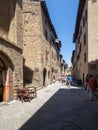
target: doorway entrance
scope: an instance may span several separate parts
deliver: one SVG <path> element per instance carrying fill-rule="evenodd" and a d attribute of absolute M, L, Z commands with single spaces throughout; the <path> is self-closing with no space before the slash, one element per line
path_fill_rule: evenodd
<path fill-rule="evenodd" d="M 3 96 L 4 86 L 4 81 L 5 75 L 4 74 L 5 70 L 5 66 L 2 60 L 0 58 L 0 102 L 4 101 L 3 100 Z"/>
<path fill-rule="evenodd" d="M 43 86 L 47 85 L 46 84 L 46 75 L 47 71 L 45 67 L 43 70 Z"/>

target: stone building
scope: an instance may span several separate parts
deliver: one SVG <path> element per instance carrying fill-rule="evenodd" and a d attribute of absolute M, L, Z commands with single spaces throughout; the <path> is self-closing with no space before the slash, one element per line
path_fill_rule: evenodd
<path fill-rule="evenodd" d="M 68 65 L 65 61 L 65 60 L 61 58 L 60 63 L 61 63 L 60 67 L 61 65 L 60 72 L 61 72 L 60 75 L 67 75 L 66 70 L 67 72 L 68 66 Z M 61 56 L 62 58 L 62 55 Z"/>
<path fill-rule="evenodd" d="M 79 3 L 77 16 L 75 30 L 73 41 L 75 42 L 75 50 L 73 52 L 72 57 L 73 71 L 73 75 L 77 78 L 81 79 L 83 84 L 85 83 L 85 78 L 87 73 L 92 74 L 97 78 L 98 81 L 98 0 L 80 0 Z"/>
<path fill-rule="evenodd" d="M 14 86 L 15 88 L 16 83 L 18 84 L 22 84 L 23 82 L 23 62 L 22 49 L 23 45 L 22 32 L 22 1 L 20 0 L 1 0 L 0 3 L 0 102 L 4 100 L 4 91 L 3 91 L 6 81 L 7 83 L 6 79 L 7 75 L 9 78 L 8 82 L 7 95 L 7 100 L 13 100 Z"/>
<path fill-rule="evenodd" d="M 24 0 L 23 3 L 23 47 L 24 65 L 24 78 L 25 84 L 29 84 L 28 83 L 36 85 L 39 87 L 47 86 L 48 85 L 53 82 L 53 79 L 57 80 L 58 76 L 60 72 L 60 50 L 61 44 L 60 39 L 59 41 L 53 25 L 50 18 L 47 7 L 45 1 L 31 0 Z"/>
<path fill-rule="evenodd" d="M 54 79 L 57 80 L 58 76 L 61 72 L 60 53 L 61 42 L 58 38 L 53 25 L 51 21 L 45 1 L 31 0 L 4 0 L 0 1 L 0 102 L 3 101 L 9 101 L 15 99 L 15 86 L 17 85 L 21 86 L 29 84 L 33 84 L 39 87 L 47 86 L 48 84 L 52 83 Z"/>

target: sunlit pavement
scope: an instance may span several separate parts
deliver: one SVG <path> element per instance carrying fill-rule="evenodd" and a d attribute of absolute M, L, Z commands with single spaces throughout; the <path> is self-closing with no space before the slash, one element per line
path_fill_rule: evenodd
<path fill-rule="evenodd" d="M 64 84 L 62 84 L 58 82 L 54 83 L 56 84 L 49 85 L 48 87 L 42 89 L 37 92 L 37 98 L 33 99 L 30 103 L 28 102 L 15 101 L 5 104 L 0 105 L 0 130 L 98 130 L 98 100 L 93 101 L 89 101 L 88 98 L 88 92 L 86 91 L 81 87 L 77 87 L 73 86 L 69 87 Z"/>

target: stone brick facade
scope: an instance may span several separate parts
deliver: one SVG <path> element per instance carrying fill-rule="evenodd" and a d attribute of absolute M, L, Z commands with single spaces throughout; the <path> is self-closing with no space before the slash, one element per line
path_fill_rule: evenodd
<path fill-rule="evenodd" d="M 45 1 L 31 0 L 4 0 L 0 1 L 0 102 L 5 100 L 4 99 L 5 91 L 4 87 L 7 80 L 6 79 L 7 74 L 9 78 L 8 84 L 7 95 L 6 100 L 9 101 L 15 99 L 15 94 L 14 90 L 16 85 L 22 86 L 23 88 L 23 85 L 32 84 L 38 86 L 40 89 L 44 86 L 46 86 L 51 83 L 55 80 L 57 80 L 61 70 L 60 55 L 60 51 L 61 43 L 57 36 L 49 15 Z"/>
<path fill-rule="evenodd" d="M 3 97 L 4 93 L 2 84 L 5 86 L 6 78 L 8 70 L 9 72 L 9 83 L 8 95 L 6 100 L 9 101 L 9 100 L 13 100 L 14 96 L 14 88 L 16 84 L 23 84 L 23 63 L 22 48 L 23 44 L 22 35 L 22 1 L 20 0 L 2 0 L 4 1 L 0 1 L 0 60 L 3 65 L 3 68 L 1 64 L 0 67 L 0 82 L 2 85 L 0 87 L 0 101 L 4 100 Z"/>
<path fill-rule="evenodd" d="M 51 21 L 50 17 L 48 13 L 47 7 L 45 1 L 36 1 L 24 0 L 23 5 L 23 26 L 24 30 L 23 37 L 23 43 L 24 43 L 23 47 L 24 65 L 24 79 L 25 83 L 31 83 L 36 85 L 39 87 L 47 86 L 48 84 L 52 83 L 54 77 L 57 81 L 58 74 L 60 70 L 60 41 L 56 43 L 56 39 L 58 39 L 57 35 Z"/>
<path fill-rule="evenodd" d="M 83 84 L 85 83 L 86 74 L 93 74 L 97 79 L 98 81 L 98 0 L 80 0 L 79 5 L 78 13 L 77 18 L 75 32 L 74 39 L 75 45 L 76 47 L 72 57 L 73 67 L 73 72 L 76 77 L 82 80 Z"/>

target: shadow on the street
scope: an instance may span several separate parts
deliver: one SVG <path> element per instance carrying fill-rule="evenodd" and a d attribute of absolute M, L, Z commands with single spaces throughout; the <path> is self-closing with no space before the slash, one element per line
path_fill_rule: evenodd
<path fill-rule="evenodd" d="M 91 103 L 86 101 L 85 99 L 87 98 L 82 94 L 86 93 L 85 90 L 80 89 L 82 88 L 75 87 L 73 88 L 61 89 L 50 98 L 30 119 L 26 122 L 25 123 L 19 130 L 67 130 L 70 126 L 70 130 L 82 130 L 81 128 L 83 124 L 83 121 L 85 124 L 85 116 L 87 119 L 86 110 L 82 113 L 80 114 L 81 109 L 88 109 L 89 105 L 92 109 L 91 104 Z M 88 120 L 91 120 L 90 117 L 88 117 Z M 47 94 L 50 91 L 46 91 Z M 78 122 L 78 124 L 74 124 Z M 89 112 L 91 110 L 90 108 Z M 78 126 L 80 124 L 82 125 Z M 98 109 L 98 106 L 97 107 Z"/>

